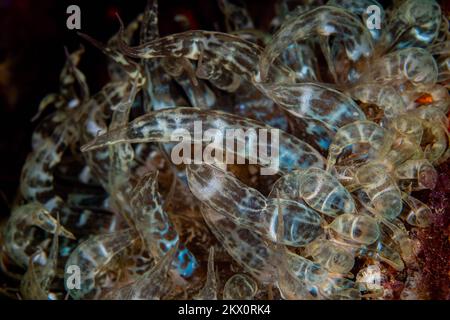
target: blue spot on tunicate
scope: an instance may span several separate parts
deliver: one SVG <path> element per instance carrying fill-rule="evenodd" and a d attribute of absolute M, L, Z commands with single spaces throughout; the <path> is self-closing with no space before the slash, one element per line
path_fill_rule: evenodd
<path fill-rule="evenodd" d="M 323 138 L 321 138 L 318 142 L 319 145 L 322 149 L 327 150 L 328 150 L 329 146 L 331 142 L 330 140 Z"/>
<path fill-rule="evenodd" d="M 70 253 L 71 249 L 68 247 L 63 247 L 62 249 L 61 247 L 60 254 L 60 255 L 64 257 L 64 256 L 68 256 Z"/>
<path fill-rule="evenodd" d="M 186 277 L 190 277 L 198 266 L 198 264 L 195 258 L 191 252 L 186 248 L 183 248 L 185 249 L 179 251 L 176 262 L 177 268 L 177 270 L 181 276 Z M 184 268 L 181 266 L 186 265 Z M 187 263 L 184 261 L 188 261 Z"/>

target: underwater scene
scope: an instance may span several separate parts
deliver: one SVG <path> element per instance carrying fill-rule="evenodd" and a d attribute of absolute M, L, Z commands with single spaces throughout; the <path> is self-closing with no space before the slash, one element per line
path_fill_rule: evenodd
<path fill-rule="evenodd" d="M 423 0 L 302 0 L 244 1 L 235 0 L 157 1 L 60 1 L 0 0 L 0 118 L 2 165 L 0 169 L 0 296 L 8 299 L 39 300 L 450 300 L 450 5 L 447 1 Z"/>

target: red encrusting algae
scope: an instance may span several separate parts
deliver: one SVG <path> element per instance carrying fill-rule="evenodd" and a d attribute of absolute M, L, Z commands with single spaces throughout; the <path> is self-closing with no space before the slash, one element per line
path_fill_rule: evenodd
<path fill-rule="evenodd" d="M 435 189 L 428 193 L 428 199 L 424 199 L 429 205 L 433 212 L 432 218 L 433 222 L 429 228 L 418 230 L 418 237 L 421 243 L 421 251 L 419 255 L 419 262 L 422 266 L 421 270 L 422 276 L 421 285 L 429 299 L 441 299 L 450 300 L 450 160 L 436 168 L 439 173 L 438 181 Z"/>

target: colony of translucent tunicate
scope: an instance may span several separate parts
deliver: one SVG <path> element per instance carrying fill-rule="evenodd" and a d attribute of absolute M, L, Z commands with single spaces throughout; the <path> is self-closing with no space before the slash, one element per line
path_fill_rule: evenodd
<path fill-rule="evenodd" d="M 421 247 L 411 230 L 430 227 L 433 211 L 413 195 L 415 191 L 434 188 L 437 178 L 435 166 L 447 160 L 450 154 L 448 125 L 450 37 L 447 18 L 434 0 L 403 0 L 385 8 L 376 1 L 279 1 L 271 29 L 257 29 L 246 9 L 229 0 L 219 0 L 226 27 L 223 31 L 190 30 L 161 37 L 159 33 L 157 0 L 150 0 L 144 12 L 125 26 L 105 44 L 95 41 L 95 29 L 81 35 L 86 45 L 94 45 L 106 55 L 110 79 L 98 93 L 90 92 L 82 71 L 78 67 L 84 48 L 69 53 L 61 73 L 61 91 L 44 97 L 35 118 L 39 120 L 31 139 L 32 149 L 23 167 L 18 198 L 3 232 L 4 271 L 19 282 L 14 295 L 30 299 L 98 299 L 392 299 L 389 282 L 393 278 L 404 283 L 400 298 L 420 297 L 417 286 L 411 285 L 420 269 L 417 259 Z M 237 149 L 224 143 L 227 130 L 278 131 L 278 140 L 268 140 L 278 155 L 276 172 L 263 176 L 260 169 L 274 164 L 259 153 L 251 152 L 264 146 L 264 141 L 246 137 Z M 196 147 L 202 155 L 211 141 L 217 142 L 215 160 L 222 152 L 245 160 L 241 163 L 194 161 Z M 173 140 L 174 131 L 189 134 L 194 151 L 178 164 L 172 156 L 178 142 Z M 380 11 L 381 27 L 369 29 L 370 5 Z M 214 132 L 209 136 L 196 136 L 196 122 L 201 122 L 203 131 Z"/>

